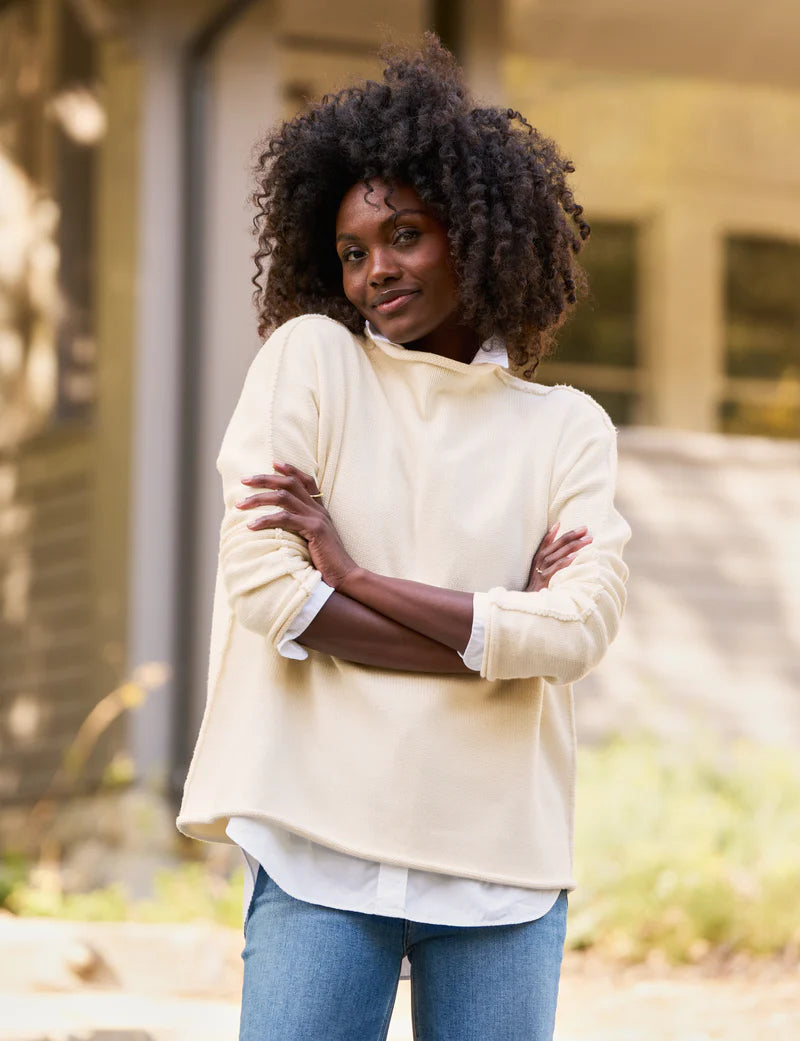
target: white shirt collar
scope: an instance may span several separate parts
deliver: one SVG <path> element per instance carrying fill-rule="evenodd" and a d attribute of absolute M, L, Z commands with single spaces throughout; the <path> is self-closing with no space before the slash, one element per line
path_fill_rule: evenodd
<path fill-rule="evenodd" d="M 484 364 L 494 364 L 508 369 L 508 355 L 504 340 L 498 336 L 494 335 L 485 340 L 470 363 L 471 365 Z M 368 320 L 365 327 L 366 333 L 373 342 L 387 344 L 394 343 L 379 332 Z"/>

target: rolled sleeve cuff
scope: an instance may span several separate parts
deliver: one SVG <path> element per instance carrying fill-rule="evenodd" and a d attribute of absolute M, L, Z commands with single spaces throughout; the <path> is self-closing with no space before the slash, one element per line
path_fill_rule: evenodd
<path fill-rule="evenodd" d="M 306 649 L 296 642 L 296 638 L 304 632 L 335 590 L 323 581 L 319 581 L 313 592 L 279 641 L 276 649 L 283 657 L 296 660 L 304 660 L 309 656 Z"/>
<path fill-rule="evenodd" d="M 488 612 L 488 593 L 475 593 L 473 599 L 473 623 L 469 641 L 464 651 L 460 656 L 467 667 L 476 672 L 480 672 L 483 660 Z"/>

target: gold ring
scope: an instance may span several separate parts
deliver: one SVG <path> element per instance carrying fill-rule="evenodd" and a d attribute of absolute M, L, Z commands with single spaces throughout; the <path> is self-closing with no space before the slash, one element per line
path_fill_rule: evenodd
<path fill-rule="evenodd" d="M 322 495 L 321 491 L 320 493 L 310 493 L 310 497 L 321 497 Z"/>
<path fill-rule="evenodd" d="M 537 567 L 535 568 L 535 572 L 540 574 L 544 574 L 544 572 L 541 568 Z"/>

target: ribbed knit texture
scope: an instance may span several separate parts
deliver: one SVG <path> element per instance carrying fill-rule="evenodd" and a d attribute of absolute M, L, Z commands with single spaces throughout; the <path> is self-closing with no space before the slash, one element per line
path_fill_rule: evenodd
<path fill-rule="evenodd" d="M 571 685 L 599 661 L 619 627 L 627 569 L 620 556 L 631 531 L 613 507 L 616 461 L 615 432 L 603 409 L 579 390 L 530 384 L 493 365 L 474 366 L 361 338 L 325 317 L 304 315 L 279 328 L 255 357 L 217 459 L 225 500 L 211 639 L 207 704 L 177 824 L 187 836 L 223 842 L 229 815 L 261 817 L 344 852 L 380 861 L 513 885 L 573 889 L 572 846 L 575 769 L 575 730 Z M 360 666 L 312 651 L 304 662 L 281 658 L 275 646 L 320 579 L 302 539 L 286 531 L 247 529 L 254 513 L 233 506 L 247 493 L 241 477 L 266 472 L 282 460 L 313 474 L 344 545 L 357 563 L 378 573 L 487 595 L 489 611 L 481 676 L 441 676 Z M 557 519 L 563 531 L 586 524 L 595 540 L 540 593 L 522 593 L 540 538 Z"/>

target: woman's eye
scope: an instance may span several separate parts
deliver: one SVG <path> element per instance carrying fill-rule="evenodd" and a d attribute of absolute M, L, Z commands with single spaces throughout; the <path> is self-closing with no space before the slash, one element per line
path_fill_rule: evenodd
<path fill-rule="evenodd" d="M 400 243 L 413 241 L 419 237 L 420 233 L 417 229 L 409 228 L 402 228 L 397 231 L 395 235 L 395 241 Z"/>
<path fill-rule="evenodd" d="M 343 263 L 361 259 L 364 255 L 364 251 L 357 249 L 351 249 L 346 251 L 340 256 Z"/>

